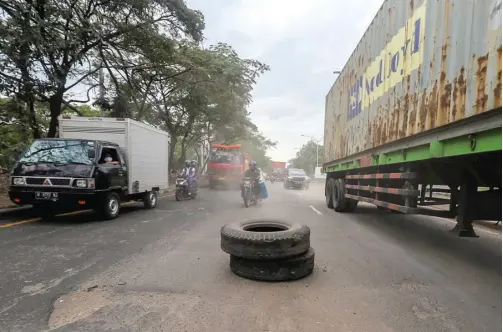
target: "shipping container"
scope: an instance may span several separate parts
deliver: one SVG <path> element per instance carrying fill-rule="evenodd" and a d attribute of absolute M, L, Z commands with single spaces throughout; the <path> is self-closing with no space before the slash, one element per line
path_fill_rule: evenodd
<path fill-rule="evenodd" d="M 501 138 L 502 0 L 409 0 L 386 0 L 380 8 L 326 96 L 324 134 L 325 159 L 324 170 L 327 174 L 327 206 L 336 203 L 330 194 L 343 192 L 349 203 L 339 206 L 339 210 L 351 211 L 358 201 L 365 201 L 386 208 L 408 213 L 420 213 L 412 196 L 421 196 L 419 202 L 424 203 L 423 193 L 418 190 L 428 184 L 446 184 L 458 194 L 458 186 L 471 188 L 484 185 L 492 188 L 496 183 L 499 190 L 495 195 L 501 195 Z M 451 213 L 456 214 L 462 204 L 451 200 Z M 398 183 L 389 179 L 400 179 L 398 189 L 385 189 Z M 474 177 L 469 184 L 463 178 Z"/>
<path fill-rule="evenodd" d="M 501 1 L 485 0 L 423 0 L 390 0 L 384 2 L 326 97 L 325 126 L 325 160 L 336 160 L 407 137 L 478 115 L 501 106 L 501 58 L 502 46 L 501 23 Z"/>

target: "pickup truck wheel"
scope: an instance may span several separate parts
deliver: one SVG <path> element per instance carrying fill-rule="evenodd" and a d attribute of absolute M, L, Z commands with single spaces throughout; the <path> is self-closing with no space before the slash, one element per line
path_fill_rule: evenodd
<path fill-rule="evenodd" d="M 153 190 L 152 191 L 145 193 L 142 199 L 143 199 L 144 207 L 147 209 L 152 209 L 156 207 L 157 206 L 158 198 L 157 191 Z"/>
<path fill-rule="evenodd" d="M 335 180 L 331 178 L 327 180 L 325 188 L 325 193 L 326 203 L 327 207 L 331 209 L 334 208 L 333 201 L 333 189 L 335 184 Z"/>
<path fill-rule="evenodd" d="M 315 253 L 313 248 L 309 248 L 309 250 L 302 254 L 288 258 L 273 260 L 264 260 L 246 259 L 231 255 L 230 258 L 230 267 L 232 272 L 239 276 L 255 280 L 270 281 L 279 281 L 294 280 L 302 278 L 311 274 L 314 268 L 314 261 Z"/>
<path fill-rule="evenodd" d="M 221 249 L 228 254 L 243 258 L 268 260 L 285 258 L 295 256 L 306 252 L 310 246 L 310 228 L 299 223 L 293 224 L 278 220 L 246 220 L 225 225 L 221 229 Z"/>
<path fill-rule="evenodd" d="M 103 217 L 107 220 L 111 220 L 117 218 L 119 214 L 120 210 L 120 199 L 118 194 L 114 192 L 110 192 L 106 194 L 101 207 L 100 211 L 99 211 Z"/>

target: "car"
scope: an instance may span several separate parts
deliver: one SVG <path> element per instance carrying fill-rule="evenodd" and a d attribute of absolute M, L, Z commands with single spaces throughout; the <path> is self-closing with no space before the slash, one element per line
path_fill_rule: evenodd
<path fill-rule="evenodd" d="M 306 173 L 303 169 L 289 168 L 291 169 L 287 169 L 285 173 L 284 186 L 285 189 L 297 188 L 300 189 L 307 189 L 309 188 L 310 180 Z"/>

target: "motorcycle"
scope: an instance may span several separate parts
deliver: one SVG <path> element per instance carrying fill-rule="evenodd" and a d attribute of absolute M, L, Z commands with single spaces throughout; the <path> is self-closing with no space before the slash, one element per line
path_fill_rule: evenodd
<path fill-rule="evenodd" d="M 244 181 L 243 200 L 246 208 L 247 208 L 252 204 L 257 204 L 258 199 L 257 198 L 253 189 L 256 184 L 256 181 L 249 178 L 245 178 Z"/>
<path fill-rule="evenodd" d="M 189 188 L 188 179 L 184 176 L 178 176 L 176 180 L 176 185 L 175 198 L 178 202 L 179 201 L 186 199 L 195 199 L 197 195 L 197 191 L 193 188 Z"/>

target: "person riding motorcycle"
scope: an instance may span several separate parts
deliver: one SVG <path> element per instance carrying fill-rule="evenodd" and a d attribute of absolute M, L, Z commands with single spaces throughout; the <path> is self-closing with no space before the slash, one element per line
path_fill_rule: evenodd
<path fill-rule="evenodd" d="M 197 173 L 198 175 L 197 168 L 197 162 L 196 160 L 192 160 L 190 163 L 190 178 L 192 179 L 194 188 L 197 192 L 198 185 L 197 187 Z"/>
<path fill-rule="evenodd" d="M 196 173 L 195 168 L 194 166 L 193 168 L 191 161 L 187 160 L 185 162 L 185 166 L 182 172 L 182 174 L 187 180 L 189 187 L 189 195 L 191 195 L 193 186 L 194 186 Z"/>
<path fill-rule="evenodd" d="M 249 165 L 249 168 L 245 171 L 241 185 L 241 197 L 244 197 L 244 178 L 249 178 L 252 180 L 258 181 L 260 179 L 261 173 L 260 169 L 258 168 L 256 163 L 255 161 L 251 161 Z M 251 188 L 253 188 L 255 196 L 258 200 L 260 197 L 260 189 L 257 183 Z"/>

